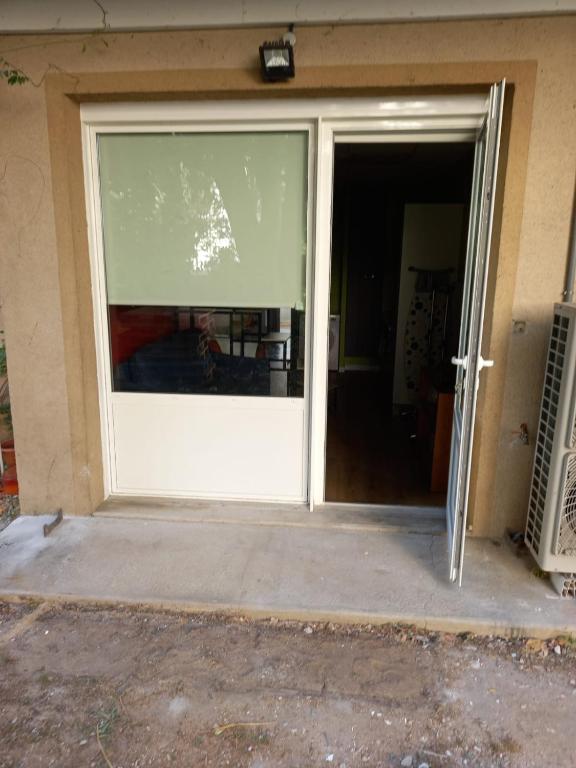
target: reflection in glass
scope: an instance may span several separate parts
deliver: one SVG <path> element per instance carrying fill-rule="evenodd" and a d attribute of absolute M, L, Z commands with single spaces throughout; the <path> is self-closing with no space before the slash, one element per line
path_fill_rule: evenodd
<path fill-rule="evenodd" d="M 110 305 L 109 310 L 110 339 L 114 390 L 126 392 L 304 397 L 304 311 L 287 308 L 258 309 L 178 307 L 134 305 Z"/>
<path fill-rule="evenodd" d="M 250 307 L 304 307 L 307 215 L 307 132 L 190 133 L 170 134 L 102 134 L 98 142 L 104 249 L 109 304 L 169 306 Z"/>
<path fill-rule="evenodd" d="M 306 285 L 308 156 L 308 133 L 304 131 L 230 132 L 216 133 L 100 134 L 98 143 L 104 255 L 114 390 L 119 391 L 169 393 L 303 397 Z"/>

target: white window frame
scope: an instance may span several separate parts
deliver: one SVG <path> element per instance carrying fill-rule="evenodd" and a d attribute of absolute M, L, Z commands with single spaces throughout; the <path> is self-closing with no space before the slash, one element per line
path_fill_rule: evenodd
<path fill-rule="evenodd" d="M 96 142 L 99 133 L 199 132 L 307 130 L 309 135 L 307 296 L 306 313 L 306 368 L 304 403 L 306 434 L 303 452 L 305 486 L 302 501 L 308 500 L 311 507 L 324 502 L 331 238 L 332 194 L 334 144 L 340 142 L 354 143 L 441 142 L 474 141 L 486 112 L 487 94 L 478 96 L 308 99 L 88 104 L 81 105 L 81 116 L 94 318 L 103 459 L 105 497 L 119 495 L 114 483 L 114 449 L 111 424 L 111 378 Z"/>

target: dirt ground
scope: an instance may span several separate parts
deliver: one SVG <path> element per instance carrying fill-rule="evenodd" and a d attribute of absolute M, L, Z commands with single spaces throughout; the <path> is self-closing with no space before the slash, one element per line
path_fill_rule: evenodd
<path fill-rule="evenodd" d="M 154 766 L 276 768 L 404 766 L 436 768 L 454 766 L 574 766 L 576 759 L 576 647 L 567 637 L 545 642 L 426 633 L 400 627 L 353 627 L 153 612 L 124 608 L 57 606 L 48 604 L 0 603 L 0 767 L 9 768 L 38 766 L 116 768 Z"/>

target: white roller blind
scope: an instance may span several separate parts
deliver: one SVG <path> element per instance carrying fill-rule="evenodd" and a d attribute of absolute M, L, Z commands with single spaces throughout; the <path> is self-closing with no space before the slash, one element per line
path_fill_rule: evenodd
<path fill-rule="evenodd" d="M 301 310 L 305 303 L 307 180 L 307 132 L 285 132 L 146 134 L 100 134 L 98 143 L 107 291 L 109 304 L 131 304 L 224 307 L 290 307 Z"/>

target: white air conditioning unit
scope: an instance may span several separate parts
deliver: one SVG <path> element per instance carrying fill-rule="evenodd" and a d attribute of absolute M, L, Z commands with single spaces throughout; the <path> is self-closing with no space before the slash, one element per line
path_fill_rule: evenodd
<path fill-rule="evenodd" d="M 556 304 L 554 308 L 554 319 L 550 338 L 534 463 L 525 541 L 543 571 L 567 573 L 576 572 L 576 304 Z"/>

